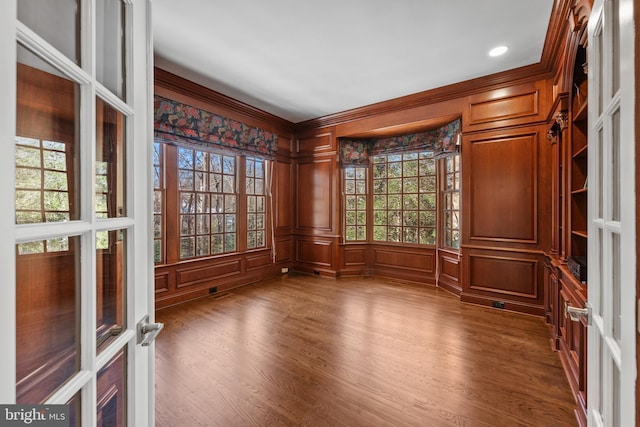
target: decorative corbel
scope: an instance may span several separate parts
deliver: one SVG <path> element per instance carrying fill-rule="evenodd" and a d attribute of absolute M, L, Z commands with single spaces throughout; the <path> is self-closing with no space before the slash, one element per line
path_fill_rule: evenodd
<path fill-rule="evenodd" d="M 557 132 L 553 129 L 549 129 L 547 132 L 547 137 L 550 142 L 552 145 L 557 143 L 558 141 L 558 136 Z"/>
<path fill-rule="evenodd" d="M 569 122 L 568 121 L 568 115 L 566 111 L 560 111 L 556 116 L 555 121 L 558 125 L 560 127 L 560 131 L 561 131 L 565 130 L 568 126 Z"/>

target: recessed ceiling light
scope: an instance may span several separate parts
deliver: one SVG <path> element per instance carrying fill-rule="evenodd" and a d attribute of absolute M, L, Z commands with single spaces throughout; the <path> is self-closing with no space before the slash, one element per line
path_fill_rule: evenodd
<path fill-rule="evenodd" d="M 489 55 L 493 57 L 496 57 L 502 55 L 508 51 L 509 47 L 506 45 L 502 45 L 494 48 L 489 51 Z"/>

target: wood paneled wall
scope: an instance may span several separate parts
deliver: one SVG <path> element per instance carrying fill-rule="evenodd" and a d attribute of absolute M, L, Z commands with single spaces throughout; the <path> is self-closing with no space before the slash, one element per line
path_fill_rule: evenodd
<path fill-rule="evenodd" d="M 206 107 L 221 114 L 278 132 L 283 143 L 274 168 L 276 191 L 274 196 L 277 266 L 287 266 L 303 272 L 328 276 L 377 274 L 443 286 L 467 301 L 489 305 L 497 303 L 505 308 L 540 315 L 544 315 L 544 252 L 551 246 L 551 149 L 546 137 L 546 122 L 551 100 L 557 88 L 569 1 L 555 2 L 541 62 L 536 64 L 379 103 L 293 125 L 159 70 L 156 76 L 156 90 L 175 99 Z M 337 140 L 341 137 L 380 137 L 410 133 L 438 126 L 462 116 L 462 244 L 460 252 L 382 244 L 344 244 L 342 233 L 341 171 L 338 160 Z M 248 265 L 258 266 L 254 278 L 264 269 L 268 270 L 273 266 L 259 264 L 267 257 L 257 252 L 251 260 L 244 255 L 222 257 L 213 264 L 202 259 L 169 270 L 158 268 L 157 292 L 169 295 L 179 289 L 193 289 L 204 293 L 211 284 L 237 286 L 251 276 Z M 194 272 L 176 274 L 185 268 L 209 272 L 185 285 L 180 278 L 193 276 Z"/>
<path fill-rule="evenodd" d="M 336 116 L 317 120 L 315 129 L 311 123 L 303 124 L 298 138 L 296 260 L 296 269 L 335 276 L 376 274 L 429 284 L 439 284 L 467 301 L 541 315 L 544 310 L 544 252 L 550 245 L 550 176 L 551 147 L 546 136 L 546 122 L 552 87 L 548 72 L 528 76 L 528 82 L 521 74 L 513 73 L 513 82 L 485 87 L 478 81 L 465 89 L 458 86 L 451 89 L 451 99 L 430 103 L 426 98 L 423 105 L 416 105 L 414 98 L 404 111 L 398 102 L 390 102 L 386 111 L 383 105 L 372 106 L 369 114 L 355 120 L 347 113 L 344 123 Z M 454 117 L 462 117 L 463 128 L 462 153 L 462 245 L 460 253 L 392 244 L 342 244 L 341 225 L 340 171 L 335 150 L 337 138 L 344 136 L 380 136 L 407 133 L 444 123 Z"/>
<path fill-rule="evenodd" d="M 549 248 L 551 236 L 551 147 L 547 139 L 545 122 L 550 98 L 551 82 L 545 79 L 479 94 L 469 97 L 463 118 L 464 132 L 462 151 L 463 200 L 462 213 L 462 300 L 540 315 L 544 313 L 544 251 Z"/>
<path fill-rule="evenodd" d="M 293 124 L 247 105 L 239 102 L 160 69 L 155 69 L 155 93 L 182 102 L 270 131 L 278 135 L 278 151 L 276 159 L 272 163 L 273 167 L 270 171 L 273 180 L 271 208 L 273 219 L 274 240 L 267 236 L 267 248 L 228 255 L 194 259 L 155 267 L 155 281 L 156 307 L 159 308 L 259 281 L 268 277 L 281 274 L 281 268 L 292 268 L 295 262 L 294 251 L 294 201 L 296 190 L 295 164 L 291 156 L 294 139 L 294 129 Z M 271 248 L 275 245 L 275 262 L 273 262 Z"/>

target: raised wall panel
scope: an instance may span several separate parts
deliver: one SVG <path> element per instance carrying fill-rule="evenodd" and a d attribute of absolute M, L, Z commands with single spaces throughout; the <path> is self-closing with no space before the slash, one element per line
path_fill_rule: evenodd
<path fill-rule="evenodd" d="M 449 257 L 445 256 L 441 256 L 441 266 L 440 275 L 446 277 L 451 280 L 459 281 L 459 274 L 460 276 L 459 267 L 459 259 L 457 258 Z"/>
<path fill-rule="evenodd" d="M 276 161 L 274 167 L 274 189 L 273 193 L 275 198 L 275 212 L 273 213 L 275 220 L 274 228 L 278 231 L 282 230 L 289 231 L 293 227 L 292 218 L 293 191 L 291 178 L 291 162 Z"/>
<path fill-rule="evenodd" d="M 269 253 L 260 253 L 260 254 L 248 256 L 246 258 L 246 270 L 249 271 L 264 268 L 268 266 L 271 262 L 271 257 Z"/>
<path fill-rule="evenodd" d="M 533 116 L 537 114 L 538 110 L 538 95 L 537 91 L 532 91 L 527 93 L 518 94 L 497 99 L 469 104 L 469 110 L 470 114 L 469 121 L 469 125 L 477 125 L 491 122 L 499 120 L 510 119 Z"/>
<path fill-rule="evenodd" d="M 470 289 L 498 294 L 528 298 L 537 299 L 539 295 L 538 288 L 538 261 L 534 259 L 520 258 L 513 256 L 509 257 L 501 256 L 479 255 L 471 255 L 469 258 L 470 279 L 469 284 Z"/>
<path fill-rule="evenodd" d="M 168 272 L 163 272 L 165 273 L 156 274 L 155 277 L 155 291 L 156 293 L 165 292 L 169 290 L 169 276 Z"/>
<path fill-rule="evenodd" d="M 177 269 L 177 287 L 180 288 L 187 286 L 191 286 L 199 284 L 223 277 L 226 277 L 239 274 L 241 273 L 241 264 L 239 259 L 219 263 L 206 267 Z"/>
<path fill-rule="evenodd" d="M 292 239 L 288 237 L 284 239 L 277 239 L 275 243 L 276 255 L 276 262 L 278 263 L 282 262 L 293 261 L 291 248 L 292 246 Z"/>
<path fill-rule="evenodd" d="M 287 156 L 291 155 L 292 148 L 291 143 L 292 145 L 292 139 L 278 135 L 278 154 L 283 154 Z"/>
<path fill-rule="evenodd" d="M 437 285 L 457 295 L 461 295 L 462 287 L 461 282 L 460 259 L 459 254 L 443 250 L 439 250 L 437 255 L 439 264 L 437 281 Z"/>
<path fill-rule="evenodd" d="M 547 87 L 543 81 L 539 81 L 485 92 L 477 95 L 470 96 L 467 105 L 467 114 L 463 116 L 463 131 L 467 132 L 525 124 L 544 120 L 546 113 L 541 106 L 546 105 L 547 95 Z"/>
<path fill-rule="evenodd" d="M 468 150 L 463 160 L 464 168 L 468 184 L 463 189 L 463 196 L 469 203 L 467 220 L 470 240 L 497 240 L 524 243 L 537 243 L 537 178 L 538 132 L 515 133 L 484 136 L 480 135 L 470 136 L 465 148 Z"/>
<path fill-rule="evenodd" d="M 308 162 L 302 162 L 298 164 L 297 171 L 297 183 L 298 187 L 297 208 L 297 228 L 302 229 L 309 229 L 325 231 L 332 231 L 334 190 L 335 158 L 325 158 L 315 159 Z"/>
<path fill-rule="evenodd" d="M 434 251 L 422 252 L 413 252 L 401 248 L 393 249 L 378 247 L 374 249 L 374 266 L 412 269 L 424 271 L 430 273 L 435 272 L 435 255 Z"/>
<path fill-rule="evenodd" d="M 366 251 L 365 247 L 359 247 L 351 248 L 345 247 L 344 252 L 344 266 L 362 266 L 366 265 Z"/>
<path fill-rule="evenodd" d="M 332 133 L 322 133 L 324 134 L 315 135 L 310 137 L 302 138 L 298 140 L 297 152 L 301 154 L 307 154 L 311 153 L 327 151 L 331 151 L 335 150 L 335 138 L 333 138 Z"/>
<path fill-rule="evenodd" d="M 313 239 L 298 239 L 296 242 L 296 261 L 324 267 L 332 267 L 333 251 L 333 243 L 329 241 Z"/>

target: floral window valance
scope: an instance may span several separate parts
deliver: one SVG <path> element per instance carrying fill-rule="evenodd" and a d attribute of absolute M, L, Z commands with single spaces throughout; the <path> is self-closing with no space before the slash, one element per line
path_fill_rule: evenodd
<path fill-rule="evenodd" d="M 170 99 L 154 95 L 154 129 L 155 137 L 167 142 L 224 148 L 269 159 L 275 158 L 277 147 L 277 135 L 267 131 L 185 104 Z"/>
<path fill-rule="evenodd" d="M 340 139 L 340 158 L 343 166 L 365 166 L 369 164 L 369 159 L 373 155 L 415 151 L 433 151 L 435 157 L 444 157 L 457 153 L 457 145 L 461 130 L 461 119 L 456 119 L 450 123 L 437 129 L 419 133 L 379 139 Z"/>

